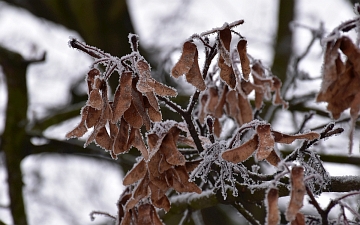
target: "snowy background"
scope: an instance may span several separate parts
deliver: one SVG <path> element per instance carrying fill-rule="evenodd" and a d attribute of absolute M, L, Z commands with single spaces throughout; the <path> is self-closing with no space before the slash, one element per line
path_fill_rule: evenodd
<path fill-rule="evenodd" d="M 123 188 L 121 180 L 123 174 L 117 167 L 110 164 L 103 164 L 79 157 L 74 157 L 37 155 L 26 158 L 22 164 L 24 175 L 26 205 L 30 224 L 54 224 L 98 224 L 107 220 L 98 218 L 92 223 L 89 218 L 89 212 L 97 209 L 116 214 L 115 204 Z M 235 1 L 229 0 L 223 1 L 207 0 L 189 1 L 182 7 L 183 1 L 179 0 L 166 1 L 154 0 L 133 0 L 128 2 L 135 29 L 140 38 L 140 44 L 144 46 L 167 46 L 171 48 L 179 47 L 184 40 L 195 33 L 199 33 L 235 20 L 244 19 L 245 23 L 235 29 L 248 39 L 248 53 L 270 66 L 273 59 L 273 47 L 277 16 L 277 1 L 254 0 L 250 2 L 243 0 Z M 36 18 L 26 11 L 12 7 L 0 1 L 0 45 L 20 53 L 27 58 L 38 58 L 46 51 L 47 55 L 45 63 L 31 65 L 28 71 L 28 89 L 30 97 L 29 118 L 40 118 L 46 115 L 46 109 L 69 103 L 69 87 L 72 82 L 84 76 L 92 61 L 89 57 L 68 47 L 69 36 L 79 37 L 77 33 L 55 24 Z M 319 27 L 320 22 L 324 22 L 325 30 L 329 32 L 342 22 L 355 17 L 349 1 L 341 0 L 316 0 L 297 0 L 296 22 L 314 28 Z M 306 70 L 313 77 L 320 77 L 322 60 L 321 56 L 322 50 L 320 44 L 315 44 L 307 58 L 301 62 L 300 68 Z M 9 211 L 2 207 L 8 204 L 5 168 L 0 160 L 0 219 L 5 222 L 11 221 Z M 304 50 L 311 38 L 309 30 L 297 28 L 295 32 L 294 47 L 299 54 Z M 0 132 L 4 129 L 4 113 L 7 99 L 3 76 L 0 74 Z M 74 120 L 65 125 L 49 128 L 45 133 L 47 137 L 63 139 L 69 125 L 78 122 Z M 340 170 L 332 165 L 326 164 L 331 175 L 343 175 L 343 170 L 348 175 L 358 175 L 358 167 L 342 166 Z M 335 137 L 327 142 L 334 154 L 339 154 L 336 149 L 343 149 L 344 137 Z M 318 90 L 320 86 L 320 80 L 304 86 L 303 91 Z M 286 124 L 279 120 L 275 129 L 291 133 Z M 283 122 L 290 116 L 284 113 Z M 356 139 L 355 146 L 360 145 Z M 344 124 L 344 129 L 349 125 Z"/>

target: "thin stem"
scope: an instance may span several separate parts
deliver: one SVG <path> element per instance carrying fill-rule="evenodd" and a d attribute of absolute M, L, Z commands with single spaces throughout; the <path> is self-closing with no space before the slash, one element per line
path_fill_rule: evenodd
<path fill-rule="evenodd" d="M 327 214 L 321 207 L 316 200 L 313 194 L 310 189 L 306 186 L 306 191 L 310 199 L 309 202 L 311 204 L 315 207 L 320 216 L 321 216 L 323 223 L 324 224 L 327 224 L 327 218 Z M 326 223 L 324 223 L 325 220 L 326 222 Z"/>
<path fill-rule="evenodd" d="M 206 36 L 214 33 L 224 29 L 227 25 L 230 29 L 236 26 L 240 25 L 244 23 L 244 20 L 237 20 L 239 21 L 234 21 L 234 22 L 229 24 L 225 23 L 222 27 L 213 28 L 212 30 L 206 31 L 201 33 L 200 36 Z"/>
<path fill-rule="evenodd" d="M 304 129 L 306 124 L 315 114 L 315 112 L 311 111 L 307 114 L 306 114 L 299 128 L 297 133 L 299 133 L 303 132 Z"/>
<path fill-rule="evenodd" d="M 74 38 L 73 38 L 69 41 L 69 45 L 74 48 L 86 53 L 94 58 L 98 59 L 106 57 L 110 57 L 110 55 L 105 53 L 102 51 L 94 47 L 86 45 L 86 44 L 80 42 Z"/>
<path fill-rule="evenodd" d="M 242 214 L 242 215 L 247 221 L 253 225 L 260 225 L 260 224 L 254 217 L 254 216 L 249 213 L 240 203 L 236 202 L 233 204 L 232 205 L 233 207 L 238 210 L 238 212 Z"/>
<path fill-rule="evenodd" d="M 191 113 L 187 112 L 182 109 L 177 105 L 168 99 L 164 97 L 160 96 L 157 97 L 162 101 L 163 101 L 170 107 L 180 114 L 183 118 L 187 124 L 191 137 L 192 137 L 195 144 L 199 153 L 203 151 L 204 151 L 204 149 L 202 145 L 195 127 L 192 118 Z"/>
<path fill-rule="evenodd" d="M 186 113 L 181 107 L 170 100 L 168 98 L 157 95 L 158 99 L 159 99 L 164 102 L 165 102 L 165 104 L 172 108 L 174 110 L 182 116 Z"/>
<path fill-rule="evenodd" d="M 95 215 L 100 215 L 110 218 L 114 220 L 116 220 L 116 217 L 106 212 L 98 211 L 93 211 L 90 213 L 90 217 L 92 221 L 95 219 Z"/>

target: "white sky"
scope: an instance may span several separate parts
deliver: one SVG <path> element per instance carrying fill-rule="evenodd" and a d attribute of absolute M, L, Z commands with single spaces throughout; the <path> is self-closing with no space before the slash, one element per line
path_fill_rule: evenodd
<path fill-rule="evenodd" d="M 243 0 L 233 1 L 229 0 L 223 1 L 208 0 L 188 1 L 188 6 L 180 8 L 181 0 L 162 1 L 158 0 L 133 0 L 128 2 L 137 32 L 140 36 L 140 44 L 147 45 L 165 45 L 171 47 L 179 47 L 183 41 L 194 33 L 199 33 L 212 28 L 222 26 L 224 22 L 230 22 L 241 19 L 246 20 L 244 24 L 235 29 L 248 39 L 248 52 L 270 66 L 273 56 L 272 47 L 273 39 L 276 29 L 277 1 L 256 0 L 250 1 Z M 45 63 L 34 65 L 29 68 L 28 75 L 28 83 L 30 98 L 29 118 L 45 116 L 46 108 L 67 104 L 69 85 L 73 80 L 83 76 L 90 65 L 91 61 L 87 56 L 69 48 L 67 43 L 69 36 L 77 36 L 77 34 L 60 26 L 34 18 L 30 13 L 10 7 L 0 1 L 0 44 L 13 50 L 20 52 L 26 57 L 38 57 L 46 50 L 47 58 Z M 90 200 L 86 198 L 86 187 L 77 184 L 84 175 L 91 180 L 91 175 L 96 174 L 96 178 L 106 178 L 102 180 L 95 180 L 92 184 L 101 182 L 102 186 L 95 187 L 105 191 L 101 197 L 104 201 L 85 208 L 78 206 L 77 220 L 82 224 L 90 224 L 88 215 L 91 209 L 107 210 L 111 213 L 116 213 L 115 203 L 121 191 L 118 187 L 121 183 L 118 171 L 109 167 L 105 175 L 103 166 L 94 166 L 91 162 L 77 159 L 65 159 L 55 160 L 50 157 L 35 156 L 26 159 L 23 163 L 25 174 L 26 190 L 29 210 L 40 210 L 34 201 L 35 194 L 30 191 L 35 187 L 33 171 L 39 173 L 45 183 L 42 194 L 53 196 L 52 187 L 57 186 L 61 189 L 61 198 L 72 198 L 73 202 L 80 201 L 86 204 L 90 204 Z M 350 4 L 345 0 L 334 0 L 330 2 L 326 0 L 298 0 L 296 21 L 314 28 L 318 27 L 320 22 L 324 20 L 326 30 L 329 31 L 343 21 L 350 19 L 354 16 Z M 314 47 L 308 58 L 302 62 L 301 67 L 313 76 L 319 76 L 321 69 L 321 47 Z M 295 49 L 301 53 L 310 38 L 308 30 L 298 29 L 295 33 Z M 6 102 L 6 92 L 3 77 L 0 75 L 0 132 L 4 125 L 4 113 Z M 0 163 L 0 205 L 7 203 L 5 174 Z M 58 225 L 69 224 L 67 219 L 55 215 L 56 208 L 48 209 L 46 213 L 56 219 L 45 223 Z M 29 219 L 34 225 L 45 219 L 39 214 L 29 213 Z M 9 222 L 9 216 L 8 211 L 0 208 L 0 219 Z M 67 132 L 62 129 L 52 130 L 47 135 L 63 136 Z M 73 175 L 65 185 L 53 177 L 59 177 Z M 357 174 L 359 170 L 349 167 L 348 175 L 352 173 Z M 173 14 L 177 15 L 177 20 L 168 20 Z M 308 87 L 313 90 L 319 88 L 318 84 Z M 332 145 L 339 146 L 339 141 L 334 141 Z M 280 128 L 288 125 L 279 123 Z M 74 195 L 74 190 L 82 194 Z M 107 177 L 116 177 L 111 180 Z"/>

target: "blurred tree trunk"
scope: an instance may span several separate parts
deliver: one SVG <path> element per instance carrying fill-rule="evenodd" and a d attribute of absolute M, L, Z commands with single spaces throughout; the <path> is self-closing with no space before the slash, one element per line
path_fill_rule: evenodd
<path fill-rule="evenodd" d="M 296 0 L 280 0 L 278 8 L 278 25 L 274 47 L 274 54 L 275 52 L 273 63 L 271 70 L 273 74 L 279 78 L 284 83 L 287 78 L 287 71 L 293 52 L 292 40 L 293 38 L 292 32 L 289 27 L 290 22 L 294 21 L 295 7 Z M 280 107 L 280 106 L 269 105 L 265 105 L 264 109 L 262 110 L 261 117 L 270 122 L 273 120 L 276 112 Z"/>
<path fill-rule="evenodd" d="M 292 54 L 292 33 L 289 27 L 290 22 L 294 21 L 295 4 L 295 0 L 279 0 L 278 26 L 274 48 L 275 56 L 274 54 L 274 59 L 272 67 L 272 72 L 279 78 L 284 82 L 286 78 L 287 67 L 291 58 Z"/>
<path fill-rule="evenodd" d="M 27 96 L 26 73 L 27 68 L 30 62 L 25 61 L 20 55 L 0 47 L 0 64 L 5 75 L 7 83 L 8 97 L 5 128 L 1 138 L 1 143 L 0 148 L 5 154 L 5 163 L 7 171 L 8 192 L 10 200 L 10 209 L 13 220 L 13 224 L 20 225 L 27 225 L 27 217 L 25 211 L 23 195 L 22 193 L 23 189 L 21 166 L 21 162 L 26 154 L 26 147 L 30 142 L 26 134 L 28 100 Z"/>
<path fill-rule="evenodd" d="M 122 56 L 130 53 L 130 48 L 128 42 L 128 33 L 134 33 L 134 29 L 127 6 L 126 0 L 68 0 L 3 0 L 12 5 L 26 9 L 34 15 L 64 26 L 79 33 L 86 43 L 96 47 L 115 56 Z M 110 79 L 110 85 L 113 90 L 115 89 L 118 82 L 118 77 L 112 76 Z"/>

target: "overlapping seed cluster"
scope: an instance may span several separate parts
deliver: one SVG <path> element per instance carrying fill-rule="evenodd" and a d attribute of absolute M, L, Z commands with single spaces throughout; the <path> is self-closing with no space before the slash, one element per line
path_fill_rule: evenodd
<path fill-rule="evenodd" d="M 224 114 L 233 119 L 240 126 L 253 120 L 254 119 L 253 108 L 260 109 L 264 101 L 270 99 L 274 91 L 273 104 L 281 104 L 287 108 L 287 103 L 282 99 L 280 94 L 281 82 L 278 78 L 270 74 L 259 61 L 255 60 L 250 61 L 247 51 L 247 41 L 242 37 L 238 40 L 234 51 L 230 51 L 232 39 L 232 32 L 229 26 L 225 26 L 218 30 L 218 36 L 217 49 L 219 53 L 217 65 L 220 71 L 218 77 L 214 76 L 206 78 L 207 89 L 202 92 L 200 99 L 200 106 L 198 117 L 201 123 L 204 123 L 204 118 L 209 115 L 215 118 L 214 122 L 214 133 L 219 137 L 221 130 L 221 126 L 219 120 Z M 183 73 L 186 74 L 187 80 L 200 90 L 202 90 L 203 79 L 198 72 L 194 73 L 186 72 L 189 68 L 185 67 L 193 55 L 197 56 L 197 52 L 196 45 L 190 42 L 185 42 L 181 58 L 172 70 L 172 75 L 176 77 Z M 249 95 L 253 90 L 255 93 L 255 99 L 254 108 L 250 103 Z M 196 73 L 196 81 L 192 80 L 187 77 Z M 192 68 L 196 67 L 197 61 L 192 60 Z M 240 71 L 237 64 L 241 65 L 241 73 Z M 190 71 L 199 71 L 191 69 Z M 250 74 L 252 79 L 250 81 Z"/>
<path fill-rule="evenodd" d="M 145 158 L 148 153 L 139 129 L 144 126 L 146 130 L 150 130 L 152 122 L 162 121 L 162 117 L 156 95 L 163 96 L 177 96 L 177 91 L 158 82 L 152 78 L 149 64 L 144 60 L 138 60 L 135 64 L 133 71 L 123 71 L 119 79 L 119 84 L 115 92 L 114 101 L 109 101 L 108 96 L 108 84 L 106 79 L 97 68 L 93 68 L 89 71 L 86 79 L 88 86 L 88 101 L 81 111 L 82 118 L 80 124 L 66 135 L 67 138 L 77 138 L 82 137 L 90 128 L 94 128 L 86 141 L 85 146 L 94 141 L 100 146 L 106 150 L 110 151 L 113 158 L 118 154 L 126 152 L 133 146 L 140 150 Z"/>
<path fill-rule="evenodd" d="M 201 189 L 194 183 L 189 181 L 189 173 L 193 170 L 195 165 L 192 163 L 187 163 L 184 156 L 177 150 L 178 141 L 187 139 L 187 137 L 180 135 L 181 131 L 187 131 L 186 127 L 180 126 L 176 123 L 170 121 L 165 123 L 157 123 L 153 131 L 147 134 L 147 144 L 149 148 L 149 155 L 143 158 L 128 172 L 123 181 L 124 185 L 130 185 L 136 183 L 136 186 L 130 199 L 126 204 L 126 209 L 128 210 L 132 208 L 142 199 L 149 197 L 153 205 L 166 211 L 170 210 L 170 203 L 165 193 L 170 189 L 173 189 L 178 192 L 192 192 L 201 193 Z"/>
<path fill-rule="evenodd" d="M 349 145 L 349 153 L 352 153 L 352 148 L 353 132 L 360 108 L 360 68 L 359 64 L 360 54 L 360 49 L 350 38 L 344 35 L 340 35 L 340 33 L 347 32 L 356 27 L 359 22 L 357 17 L 357 19 L 345 22 L 338 27 L 324 40 L 326 47 L 324 57 L 324 62 L 322 74 L 323 78 L 322 85 L 317 97 L 317 102 L 328 102 L 327 111 L 328 109 L 334 119 L 338 119 L 343 111 L 350 108 L 351 122 L 351 131 L 349 137 L 350 142 Z M 342 54 L 346 56 L 346 60 L 343 60 Z"/>

